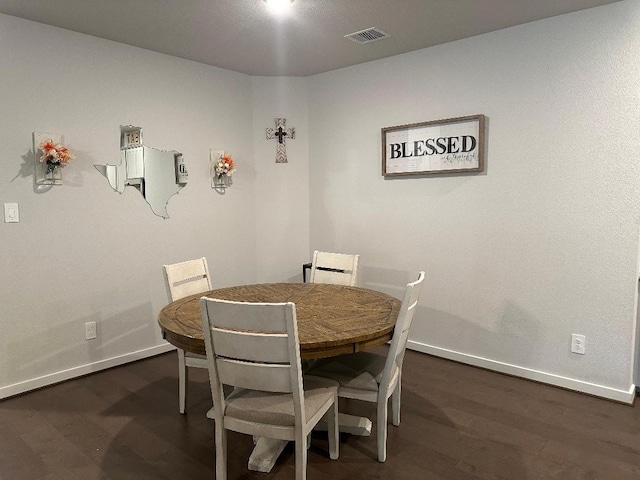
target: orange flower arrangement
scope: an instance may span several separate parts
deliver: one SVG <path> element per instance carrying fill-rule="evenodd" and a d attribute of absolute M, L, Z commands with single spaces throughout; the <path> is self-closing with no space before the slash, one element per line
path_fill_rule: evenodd
<path fill-rule="evenodd" d="M 231 156 L 225 152 L 220 155 L 220 159 L 215 168 L 218 178 L 223 178 L 221 177 L 225 175 L 230 176 L 235 172 L 235 164 Z"/>
<path fill-rule="evenodd" d="M 76 157 L 65 147 L 59 144 L 55 144 L 50 138 L 45 138 L 39 146 L 39 148 L 44 152 L 40 158 L 40 162 L 46 162 L 47 166 L 47 173 L 52 173 L 58 166 L 63 167 L 67 165 L 69 161 Z"/>

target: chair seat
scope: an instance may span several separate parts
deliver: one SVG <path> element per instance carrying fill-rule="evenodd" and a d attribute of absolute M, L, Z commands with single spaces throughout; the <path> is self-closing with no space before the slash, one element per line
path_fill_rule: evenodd
<path fill-rule="evenodd" d="M 313 365 L 309 372 L 310 375 L 315 375 L 334 380 L 338 382 L 341 388 L 345 388 L 375 392 L 378 392 L 378 386 L 382 378 L 386 361 L 386 357 L 375 353 L 363 351 L 352 354 L 347 354 L 336 357 L 319 360 Z"/>
<path fill-rule="evenodd" d="M 226 399 L 225 417 L 230 417 L 249 422 L 293 427 L 295 423 L 293 394 L 287 393 L 276 393 L 242 389 L 238 388 L 233 391 Z M 330 379 L 310 376 L 303 377 L 304 389 L 305 414 L 307 422 L 321 410 L 324 405 L 335 396 L 338 388 L 338 382 Z M 207 414 L 208 418 L 213 418 L 213 408 Z"/>

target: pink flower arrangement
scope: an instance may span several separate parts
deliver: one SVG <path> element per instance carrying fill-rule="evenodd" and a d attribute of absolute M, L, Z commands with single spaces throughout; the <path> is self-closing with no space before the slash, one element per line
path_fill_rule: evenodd
<path fill-rule="evenodd" d="M 50 138 L 45 138 L 39 146 L 43 153 L 40 158 L 40 162 L 47 162 L 47 173 L 51 173 L 59 166 L 63 167 L 67 165 L 69 161 L 75 158 L 75 155 L 69 152 L 67 148 L 59 144 L 55 144 Z"/>

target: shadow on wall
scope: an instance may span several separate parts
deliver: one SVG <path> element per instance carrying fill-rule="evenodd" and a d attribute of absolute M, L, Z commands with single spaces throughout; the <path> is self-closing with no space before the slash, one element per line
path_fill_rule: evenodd
<path fill-rule="evenodd" d="M 433 281 L 427 274 L 411 329 L 409 340 L 426 346 L 462 354 L 484 357 L 489 360 L 526 365 L 538 365 L 538 354 L 542 360 L 545 355 L 537 353 L 536 346 L 543 342 L 542 329 L 539 320 L 525 309 L 510 301 L 506 301 L 499 310 L 497 318 L 464 318 L 448 311 L 431 307 L 435 300 L 431 295 L 429 284 Z M 396 270 L 373 267 L 363 267 L 359 274 L 361 286 L 386 293 L 399 299 L 403 298 L 406 284 L 416 279 L 419 268 L 414 271 Z M 456 297 L 456 303 L 451 305 L 451 310 L 469 310 L 457 307 L 461 303 L 467 301 L 468 297 Z"/>
<path fill-rule="evenodd" d="M 442 350 L 442 356 L 449 357 L 448 353 L 480 357 L 487 360 L 536 367 L 538 354 L 536 348 L 543 340 L 539 321 L 525 310 L 508 301 L 502 308 L 502 312 L 494 323 L 488 324 L 488 319 L 484 318 L 467 319 L 448 312 L 419 304 L 411 329 L 409 341 L 436 349 L 431 353 L 438 355 L 437 350 Z M 430 300 L 428 289 L 421 294 L 421 301 L 428 304 Z"/>
<path fill-rule="evenodd" d="M 402 300 L 407 283 L 417 280 L 419 269 L 414 272 L 395 270 L 372 267 L 365 267 L 358 265 L 358 279 L 357 286 L 383 292 L 401 299 Z M 303 282 L 303 279 L 306 275 L 306 281 L 309 282 L 311 259 L 308 260 L 309 268 L 306 269 L 306 273 L 303 274 L 303 263 L 299 267 L 299 274 L 291 275 L 282 281 L 289 283 L 293 282 L 298 283 Z"/>
<path fill-rule="evenodd" d="M 71 162 L 81 162 L 82 166 L 75 165 L 71 168 L 62 168 L 63 181 L 63 185 L 75 187 L 82 187 L 84 184 L 84 174 L 93 172 L 89 167 L 93 165 L 94 161 L 94 157 L 86 152 L 75 152 L 77 158 Z M 33 192 L 38 194 L 45 193 L 52 189 L 54 185 L 36 185 L 34 180 L 35 170 L 35 164 L 36 160 L 32 148 L 23 155 L 21 155 L 22 163 L 17 173 L 11 180 L 11 183 L 18 179 L 26 179 L 30 178 L 33 185 Z"/>
<path fill-rule="evenodd" d="M 364 288 L 379 291 L 395 297 L 402 300 L 408 283 L 414 281 L 418 278 L 418 274 L 421 269 L 418 269 L 414 272 L 402 270 L 394 270 L 375 267 L 359 267 L 358 274 L 358 284 Z M 424 286 L 423 291 L 422 295 L 424 295 Z M 429 282 L 426 279 L 425 283 Z"/>
<path fill-rule="evenodd" d="M 287 277 L 283 280 L 283 282 L 288 283 L 302 283 L 303 281 L 302 264 L 300 267 L 300 273 L 295 275 L 291 275 Z M 309 271 L 307 269 L 306 280 L 308 282 Z"/>
<path fill-rule="evenodd" d="M 98 313 L 44 329 L 7 345 L 7 359 L 8 385 L 28 381 L 39 377 L 56 374 L 65 370 L 81 367 L 129 353 L 132 348 L 140 349 L 141 344 L 155 345 L 157 341 L 157 330 L 151 303 L 146 303 L 103 319 Z M 96 322 L 97 339 L 85 340 L 85 326 L 86 322 Z"/>

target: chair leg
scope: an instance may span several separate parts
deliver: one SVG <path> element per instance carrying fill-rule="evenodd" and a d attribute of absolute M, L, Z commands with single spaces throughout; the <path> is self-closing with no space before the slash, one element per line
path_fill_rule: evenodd
<path fill-rule="evenodd" d="M 227 433 L 222 421 L 219 422 L 215 421 L 215 437 L 216 459 L 216 480 L 227 480 Z"/>
<path fill-rule="evenodd" d="M 181 349 L 177 349 L 178 355 L 178 362 L 179 394 L 179 410 L 181 414 L 185 413 L 186 398 L 187 394 L 186 389 L 187 380 L 188 375 L 185 358 L 185 352 Z"/>
<path fill-rule="evenodd" d="M 377 413 L 377 436 L 378 458 L 378 462 L 385 462 L 386 458 L 387 423 L 387 405 L 388 399 L 385 395 L 378 398 Z"/>
<path fill-rule="evenodd" d="M 400 425 L 400 417 L 401 395 L 401 383 L 399 379 L 395 389 L 392 395 L 392 421 L 393 425 L 398 426 Z"/>
<path fill-rule="evenodd" d="M 296 435 L 295 448 L 295 476 L 296 480 L 306 480 L 307 460 L 308 453 L 307 450 L 307 435 Z"/>
<path fill-rule="evenodd" d="M 331 409 L 327 413 L 327 422 L 328 426 L 327 429 L 328 433 L 329 453 L 331 459 L 335 460 L 339 458 L 339 434 L 338 411 L 338 400 L 336 397 L 334 404 Z"/>

